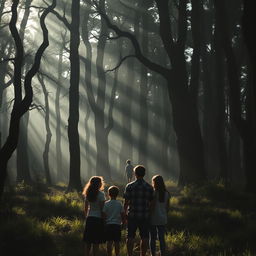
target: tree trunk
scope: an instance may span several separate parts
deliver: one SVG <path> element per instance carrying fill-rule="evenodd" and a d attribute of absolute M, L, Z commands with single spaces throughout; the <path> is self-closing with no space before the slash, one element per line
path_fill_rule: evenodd
<path fill-rule="evenodd" d="M 256 180 L 256 174 L 254 170 L 256 169 L 255 156 L 255 126 L 253 120 L 255 120 L 255 115 L 253 115 L 255 108 L 253 104 L 252 98 L 248 97 L 246 99 L 246 106 L 251 105 L 250 109 L 246 108 L 246 120 L 243 120 L 241 114 L 242 114 L 240 88 L 239 77 L 239 73 L 235 56 L 234 51 L 232 47 L 232 42 L 229 31 L 228 24 L 227 5 L 226 1 L 215 0 L 214 3 L 215 3 L 216 13 L 217 17 L 216 22 L 218 22 L 221 29 L 222 41 L 222 45 L 227 61 L 228 77 L 230 97 L 230 114 L 232 120 L 236 126 L 239 133 L 243 141 L 244 153 L 245 169 L 247 184 L 247 190 L 252 192 L 256 192 L 256 188 L 254 184 Z M 250 89 L 247 91 L 251 91 Z"/>
<path fill-rule="evenodd" d="M 17 175 L 16 182 L 18 183 L 23 181 L 27 184 L 31 184 L 32 183 L 32 179 L 30 173 L 29 163 L 28 150 L 28 136 L 27 131 L 28 133 L 29 115 L 29 111 L 22 117 L 21 121 L 20 134 L 18 143 L 16 151 L 17 152 L 16 157 L 17 155 Z"/>
<path fill-rule="evenodd" d="M 70 26 L 70 77 L 69 100 L 69 107 L 68 130 L 69 147 L 70 157 L 69 182 L 68 187 L 68 191 L 76 190 L 81 191 L 82 189 L 80 173 L 80 153 L 79 134 L 78 130 L 79 116 L 79 86 L 80 74 L 79 51 L 80 35 L 79 31 L 80 17 L 80 1 L 72 1 L 71 12 L 71 18 L 72 20 Z"/>
<path fill-rule="evenodd" d="M 89 17 L 91 10 L 91 3 L 92 2 L 88 1 L 88 6 L 85 6 L 87 7 L 83 9 L 83 21 L 82 32 L 81 34 L 83 42 L 86 48 L 86 60 L 84 61 L 85 75 L 85 88 L 84 88 L 87 94 L 88 87 L 91 87 L 92 79 L 92 47 L 89 41 L 89 34 L 88 27 Z M 89 104 L 85 104 L 85 109 L 86 107 L 84 120 L 85 122 L 85 151 L 87 163 L 87 169 L 86 174 L 88 180 L 93 174 L 91 155 L 92 153 L 90 149 L 90 131 L 88 123 L 90 117 L 90 113 Z M 92 106 L 95 103 L 91 103 Z"/>
<path fill-rule="evenodd" d="M 43 78 L 38 75 L 38 79 L 42 87 L 43 92 L 44 96 L 45 106 L 45 119 L 46 137 L 45 146 L 43 154 L 43 160 L 45 172 L 46 182 L 47 185 L 52 185 L 51 174 L 50 176 L 49 157 L 49 152 L 51 139 L 52 135 L 50 127 L 50 112 L 49 105 L 48 92 L 45 85 Z"/>
<path fill-rule="evenodd" d="M 197 110 L 190 97 L 186 91 L 183 84 L 178 85 L 177 82 L 184 79 L 181 77 L 176 77 L 170 80 L 168 84 L 169 92 L 169 97 L 171 98 L 173 118 L 173 123 L 177 138 L 177 147 L 179 155 L 180 174 L 179 181 L 179 185 L 185 185 L 191 183 L 200 183 L 206 179 L 204 166 L 204 158 L 203 143 L 201 135 L 199 123 L 198 121 Z M 174 73 L 178 75 L 181 74 L 185 74 L 180 70 L 175 70 Z M 172 85 L 175 80 L 175 91 L 173 91 Z"/>
<path fill-rule="evenodd" d="M 120 106 L 122 113 L 121 117 L 122 129 L 121 141 L 120 160 L 119 170 L 123 172 L 124 171 L 124 167 L 127 159 L 131 159 L 132 163 L 133 161 L 133 152 L 132 148 L 133 140 L 132 134 L 131 115 L 131 110 L 133 99 L 133 86 L 135 82 L 134 75 L 134 67 L 135 63 L 134 59 L 129 59 L 127 62 L 127 74 L 125 74 L 127 77 L 127 81 L 129 78 L 129 84 L 125 83 L 126 84 L 122 84 L 122 88 L 120 88 L 121 93 L 120 94 Z M 126 178 L 125 176 L 125 180 L 126 182 Z"/>
<path fill-rule="evenodd" d="M 21 118 L 20 136 L 19 139 L 16 152 L 17 158 L 17 176 L 16 181 L 19 182 L 23 181 L 26 183 L 30 184 L 32 183 L 32 179 L 30 173 L 29 165 L 28 148 L 28 135 L 27 137 L 29 118 L 29 112 Z M 19 34 L 21 40 L 23 44 L 24 41 L 25 31 L 30 13 L 30 8 L 29 8 L 32 2 L 32 0 L 26 0 L 25 5 L 25 9 L 23 17 L 20 26 Z M 25 67 L 25 72 L 23 73 L 26 73 L 26 69 Z"/>
<path fill-rule="evenodd" d="M 61 138 L 61 120 L 60 103 L 60 99 L 61 89 L 64 81 L 63 80 L 62 71 L 63 73 L 63 56 L 65 44 L 66 36 L 66 32 L 65 34 L 62 38 L 64 42 L 61 45 L 59 49 L 58 73 L 58 83 L 56 87 L 55 105 L 56 119 L 56 132 L 55 130 L 56 138 L 56 163 L 57 181 L 63 181 L 63 170 L 62 159 Z"/>
<path fill-rule="evenodd" d="M 243 0 L 244 6 L 244 10 L 242 20 L 242 27 L 245 43 L 248 50 L 250 63 L 249 68 L 249 74 L 251 77 L 251 82 L 248 86 L 247 92 L 248 90 L 247 98 L 248 96 L 247 105 L 247 119 L 249 119 L 250 133 L 246 133 L 244 142 L 245 146 L 244 151 L 245 149 L 245 165 L 247 172 L 247 184 L 246 186 L 248 191 L 256 192 L 255 186 L 256 176 L 255 170 L 256 170 L 255 154 L 256 150 L 256 133 L 255 135 L 256 127 L 256 51 L 255 46 L 256 40 L 254 34 L 255 27 L 254 26 L 255 15 L 254 14 L 254 1 L 247 0 Z"/>

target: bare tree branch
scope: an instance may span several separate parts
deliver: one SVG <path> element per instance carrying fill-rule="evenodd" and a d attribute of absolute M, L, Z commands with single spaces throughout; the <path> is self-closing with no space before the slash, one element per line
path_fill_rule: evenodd
<path fill-rule="evenodd" d="M 0 64 L 3 63 L 11 61 L 14 61 L 16 59 L 14 58 L 7 58 L 9 59 L 4 59 L 0 60 Z"/>
<path fill-rule="evenodd" d="M 111 72 L 117 70 L 125 60 L 131 57 L 135 57 L 136 59 L 136 55 L 128 55 L 120 59 L 119 63 L 114 68 L 106 70 L 105 72 L 108 73 L 106 72 Z"/>
<path fill-rule="evenodd" d="M 93 0 L 94 5 L 95 5 L 97 10 L 101 16 L 101 17 L 105 19 L 107 26 L 114 31 L 119 37 L 123 37 L 128 38 L 131 42 L 135 50 L 135 55 L 138 60 L 142 62 L 145 66 L 151 70 L 161 74 L 166 78 L 170 76 L 170 72 L 171 70 L 164 67 L 158 64 L 153 62 L 143 55 L 138 41 L 136 37 L 132 34 L 129 32 L 121 30 L 118 26 L 112 23 L 106 13 L 101 10 L 99 6 L 96 2 L 97 1 Z"/>
<path fill-rule="evenodd" d="M 57 11 L 53 10 L 51 11 L 62 23 L 63 21 L 63 23 L 70 31 L 71 27 L 71 26 L 67 19 L 66 20 L 65 14 L 64 12 L 64 16 L 61 16 Z"/>

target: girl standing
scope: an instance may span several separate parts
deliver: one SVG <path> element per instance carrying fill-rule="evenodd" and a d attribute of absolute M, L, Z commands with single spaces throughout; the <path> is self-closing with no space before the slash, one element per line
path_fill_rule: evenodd
<path fill-rule="evenodd" d="M 97 256 L 99 252 L 99 244 L 104 243 L 104 223 L 102 214 L 102 210 L 104 205 L 105 200 L 105 196 L 103 191 L 104 187 L 104 182 L 102 177 L 98 176 L 93 176 L 85 186 L 83 190 L 84 202 L 84 211 L 86 220 L 85 225 L 84 233 L 83 235 L 83 239 L 85 243 L 85 256 L 89 256 L 92 246 L 93 256 Z"/>
<path fill-rule="evenodd" d="M 165 256 L 166 247 L 165 238 L 165 225 L 167 224 L 167 220 L 169 207 L 169 200 L 170 196 L 168 191 L 166 189 L 164 181 L 162 176 L 160 175 L 155 175 L 152 179 L 152 184 L 154 191 L 154 199 L 152 205 L 151 223 L 150 234 L 150 243 L 151 255 L 154 256 L 156 255 L 156 241 L 157 237 L 158 237 L 160 245 L 160 250 L 161 256 Z"/>

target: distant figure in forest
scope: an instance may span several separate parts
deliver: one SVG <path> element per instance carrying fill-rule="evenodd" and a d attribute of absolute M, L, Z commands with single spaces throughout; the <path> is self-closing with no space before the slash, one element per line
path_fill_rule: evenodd
<path fill-rule="evenodd" d="M 150 211 L 151 205 L 153 198 L 153 189 L 151 185 L 146 182 L 143 178 L 145 175 L 145 167 L 141 165 L 137 165 L 134 169 L 135 176 L 136 180 L 126 185 L 124 193 L 124 197 L 125 201 L 124 206 L 124 210 L 126 214 L 127 220 L 127 239 L 126 243 L 128 256 L 133 256 L 134 239 L 136 234 L 137 229 L 139 229 L 140 239 L 141 237 L 140 248 L 140 255 L 145 256 L 148 249 L 149 241 L 150 215 Z"/>
<path fill-rule="evenodd" d="M 99 244 L 103 243 L 105 242 L 104 235 L 104 220 L 102 214 L 102 212 L 105 200 L 105 195 L 103 191 L 104 187 L 104 182 L 102 177 L 98 176 L 93 176 L 85 186 L 83 190 L 84 200 L 84 212 L 86 220 L 84 232 L 83 236 L 83 240 L 85 243 L 85 256 L 89 256 L 92 246 L 92 255 L 97 256 L 99 253 Z"/>
<path fill-rule="evenodd" d="M 154 191 L 154 197 L 152 205 L 152 209 L 150 221 L 151 222 L 150 233 L 150 244 L 151 256 L 156 256 L 156 242 L 157 238 L 159 239 L 160 247 L 160 254 L 161 256 L 165 256 L 166 254 L 166 249 L 165 236 L 167 220 L 169 208 L 169 200 L 170 196 L 168 190 L 167 192 L 166 187 L 162 176 L 160 175 L 155 175 L 152 179 L 152 184 Z"/>
<path fill-rule="evenodd" d="M 115 256 L 119 256 L 120 254 L 121 229 L 121 225 L 125 222 L 124 208 L 121 202 L 117 200 L 116 199 L 119 193 L 119 188 L 116 186 L 110 186 L 108 190 L 108 194 L 110 198 L 110 200 L 106 201 L 103 208 L 103 214 L 105 221 L 106 226 L 105 227 L 107 246 L 107 255 L 110 256 L 112 255 L 112 249 L 114 243 L 115 252 Z"/>
<path fill-rule="evenodd" d="M 129 159 L 126 161 L 125 172 L 127 179 L 127 181 L 128 183 L 132 181 L 134 176 L 133 168 L 134 168 L 132 164 L 131 165 L 131 160 Z"/>

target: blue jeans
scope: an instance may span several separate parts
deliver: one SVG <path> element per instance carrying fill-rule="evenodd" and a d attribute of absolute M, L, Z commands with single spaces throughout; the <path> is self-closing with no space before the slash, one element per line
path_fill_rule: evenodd
<path fill-rule="evenodd" d="M 165 240 L 165 226 L 163 225 L 155 226 L 157 225 L 152 225 L 150 228 L 150 243 L 151 255 L 154 256 L 156 255 L 156 242 L 157 238 L 159 239 L 160 247 L 161 256 L 165 256 L 165 251 L 166 247 Z"/>

